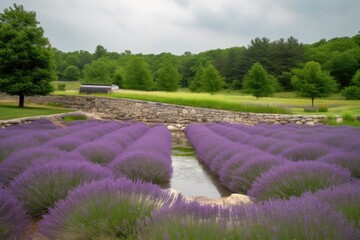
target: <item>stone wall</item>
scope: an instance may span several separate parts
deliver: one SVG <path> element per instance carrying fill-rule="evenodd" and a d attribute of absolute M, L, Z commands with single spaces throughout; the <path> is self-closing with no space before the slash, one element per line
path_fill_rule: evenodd
<path fill-rule="evenodd" d="M 312 125 L 321 123 L 325 120 L 325 116 L 321 115 L 297 115 L 275 114 L 266 114 L 246 113 L 193 107 L 136 100 L 107 98 L 91 96 L 43 96 L 41 97 L 27 97 L 26 100 L 36 103 L 57 103 L 61 104 L 65 107 L 72 108 L 96 114 L 103 118 L 108 118 L 122 120 L 130 120 L 141 121 L 149 123 L 163 123 L 167 125 L 182 126 L 192 122 L 223 122 L 240 123 L 252 125 L 261 123 L 274 124 L 285 124 L 292 123 L 301 125 L 304 124 Z M 12 97 L 2 95 L 0 99 L 13 99 Z"/>

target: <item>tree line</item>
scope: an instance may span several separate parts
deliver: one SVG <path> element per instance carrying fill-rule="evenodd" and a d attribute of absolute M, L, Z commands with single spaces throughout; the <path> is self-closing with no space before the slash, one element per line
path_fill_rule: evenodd
<path fill-rule="evenodd" d="M 278 80 L 278 90 L 294 90 L 291 81 L 293 68 L 302 68 L 306 62 L 314 61 L 320 64 L 322 69 L 328 71 L 338 84 L 340 90 L 352 85 L 351 80 L 360 66 L 360 33 L 352 37 L 344 37 L 327 40 L 323 39 L 313 44 L 303 44 L 293 37 L 271 41 L 267 37 L 253 39 L 248 46 L 211 50 L 195 54 L 187 52 L 179 56 L 170 53 L 152 54 L 133 54 L 128 50 L 121 53 L 109 52 L 101 45 L 97 46 L 94 52 L 80 51 L 64 53 L 54 48 L 57 79 L 66 81 L 79 80 L 88 82 L 113 83 L 127 87 L 122 81 L 127 80 L 126 69 L 129 64 L 134 64 L 134 57 L 140 65 L 153 81 L 152 87 L 146 86 L 144 90 L 176 90 L 176 87 L 164 87 L 161 83 L 166 82 L 164 76 L 167 75 L 170 81 L 173 76 L 176 83 L 170 83 L 166 85 L 177 85 L 181 87 L 188 87 L 195 91 L 200 91 L 197 87 L 199 73 L 209 65 L 213 66 L 223 80 L 222 87 L 230 89 L 242 89 L 245 76 L 255 63 L 260 63 L 267 72 Z"/>
<path fill-rule="evenodd" d="M 116 84 L 125 89 L 175 91 L 180 87 L 188 88 L 192 91 L 214 93 L 224 88 L 229 89 L 240 89 L 257 97 L 270 96 L 274 91 L 289 90 L 297 90 L 304 96 L 312 98 L 325 96 L 331 92 L 342 89 L 342 94 L 348 99 L 360 99 L 360 34 L 350 37 L 344 37 L 327 40 L 323 39 L 313 44 L 303 44 L 293 37 L 272 41 L 267 37 L 253 39 L 248 46 L 211 50 L 195 54 L 187 52 L 179 56 L 170 53 L 152 54 L 133 54 L 128 49 L 121 53 L 107 51 L 105 47 L 98 45 L 93 54 L 87 51 L 63 52 L 52 47 L 48 39 L 44 37 L 44 32 L 37 21 L 35 12 L 25 10 L 22 5 L 15 5 L 4 10 L 0 15 L 0 91 L 21 97 L 19 106 L 23 106 L 24 96 L 47 94 L 53 90 L 49 82 L 54 80 L 73 81 L 79 80 L 88 83 Z"/>

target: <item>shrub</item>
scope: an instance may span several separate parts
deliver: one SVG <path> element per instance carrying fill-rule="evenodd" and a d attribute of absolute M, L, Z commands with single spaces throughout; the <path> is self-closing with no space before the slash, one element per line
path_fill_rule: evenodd
<path fill-rule="evenodd" d="M 117 174 L 121 176 L 125 176 L 133 180 L 149 181 L 157 184 L 169 182 L 172 175 L 173 170 L 171 164 L 171 159 L 167 158 L 160 154 L 153 152 L 143 151 L 139 150 L 139 151 L 126 152 L 114 160 L 109 164 L 109 168 L 113 170 Z"/>
<path fill-rule="evenodd" d="M 12 154 L 7 158 L 4 162 L 0 163 L 0 182 L 6 185 L 13 179 L 24 171 L 30 166 L 34 163 L 40 162 L 45 163 L 54 160 L 60 160 L 75 159 L 79 161 L 84 160 L 81 156 L 74 154 L 67 154 L 57 149 L 45 148 L 39 147 L 37 148 L 31 148 L 19 151 Z"/>
<path fill-rule="evenodd" d="M 245 193 L 251 188 L 253 182 L 264 173 L 271 169 L 272 167 L 282 165 L 288 162 L 287 160 L 267 154 L 263 154 L 256 157 L 250 159 L 244 164 L 235 171 L 234 176 L 230 182 L 228 186 L 229 189 L 234 192 Z"/>
<path fill-rule="evenodd" d="M 88 160 L 88 161 L 99 164 L 104 166 L 110 163 L 117 155 L 117 154 L 120 149 L 120 147 L 116 147 L 113 142 L 109 142 L 104 140 L 102 140 L 92 142 L 84 144 L 83 144 L 75 150 L 78 152 Z"/>
<path fill-rule="evenodd" d="M 317 109 L 316 108 L 311 106 L 308 106 L 304 108 L 304 112 L 317 112 Z"/>
<path fill-rule="evenodd" d="M 26 214 L 20 203 L 18 202 L 16 198 L 0 185 L 0 239 L 23 239 L 25 231 L 26 231 L 29 223 L 30 223 L 29 218 Z"/>
<path fill-rule="evenodd" d="M 333 210 L 329 205 L 316 201 L 312 198 L 292 198 L 288 200 L 279 200 L 267 201 L 263 203 L 250 205 L 233 209 L 232 214 L 232 221 L 234 225 L 228 239 L 277 239 L 281 240 L 294 239 L 324 240 L 347 239 L 359 239 L 360 232 L 347 223 L 341 214 Z"/>
<path fill-rule="evenodd" d="M 66 136 L 54 139 L 46 143 L 46 145 L 52 148 L 56 148 L 61 150 L 64 151 L 70 152 L 72 151 L 86 141 L 85 140 L 85 139 L 79 136 L 68 135 Z"/>
<path fill-rule="evenodd" d="M 289 163 L 279 167 L 273 168 L 259 178 L 253 183 L 252 187 L 248 192 L 249 195 L 260 201 L 279 198 L 283 199 L 287 199 L 293 196 L 299 196 L 303 193 L 309 191 L 314 192 L 318 190 L 348 182 L 351 178 L 351 174 L 348 170 L 329 164 L 320 162 L 308 161 L 301 161 L 299 162 Z"/>
<path fill-rule="evenodd" d="M 328 112 L 328 106 L 324 104 L 320 105 L 319 105 L 317 109 L 318 112 Z"/>
<path fill-rule="evenodd" d="M 249 151 L 240 152 L 234 155 L 230 160 L 225 163 L 219 172 L 220 181 L 223 186 L 228 187 L 230 182 L 232 181 L 238 169 L 248 161 L 248 159 L 254 156 L 259 152 L 255 151 L 247 150 Z"/>
<path fill-rule="evenodd" d="M 343 115 L 341 115 L 344 121 L 354 121 L 354 117 L 351 113 L 345 112 L 343 113 L 341 114 Z"/>
<path fill-rule="evenodd" d="M 349 222 L 359 229 L 360 229 L 360 182 L 356 181 L 337 186 L 318 191 L 314 194 L 305 194 L 304 197 L 313 197 L 321 202 L 329 204 L 332 208 L 342 213 Z"/>
<path fill-rule="evenodd" d="M 196 202 L 179 202 L 171 207 L 165 207 L 158 211 L 153 213 L 152 219 L 144 223 L 140 222 L 139 225 L 140 230 L 138 236 L 139 239 L 146 239 L 150 240 L 161 239 L 176 239 L 180 240 L 185 239 L 191 240 L 206 239 L 229 239 L 231 238 L 226 238 L 227 226 L 229 211 L 218 206 L 202 205 Z"/>
<path fill-rule="evenodd" d="M 353 177 L 360 178 L 360 156 L 358 152 L 343 152 L 339 151 L 341 152 L 336 152 L 325 156 L 317 160 L 319 161 L 323 161 L 323 162 L 335 164 L 347 169 L 350 170 Z"/>
<path fill-rule="evenodd" d="M 86 162 L 66 161 L 56 161 L 48 164 L 36 166 L 30 168 L 14 179 L 10 184 L 9 189 L 25 207 L 29 214 L 35 217 L 47 212 L 48 208 L 53 207 L 56 201 L 66 197 L 68 191 L 86 182 L 113 176 L 112 173 L 108 170 L 102 167 Z"/>
<path fill-rule="evenodd" d="M 360 87 L 356 86 L 349 86 L 347 87 L 341 91 L 341 95 L 347 100 L 355 100 L 360 99 Z"/>
<path fill-rule="evenodd" d="M 50 239 L 131 239 L 136 233 L 136 223 L 150 217 L 152 211 L 163 206 L 171 205 L 177 201 L 181 201 L 182 197 L 176 198 L 171 194 L 150 183 L 145 183 L 133 182 L 125 178 L 121 178 L 116 180 L 108 179 L 94 182 L 87 184 L 72 191 L 67 198 L 58 202 L 54 208 L 50 210 L 49 214 L 44 216 L 40 224 L 40 232 Z"/>
<path fill-rule="evenodd" d="M 286 158 L 293 161 L 310 160 L 315 160 L 320 157 L 326 155 L 330 148 L 325 145 L 318 143 L 309 143 L 301 144 L 299 143 L 285 150 L 281 155 Z"/>
<path fill-rule="evenodd" d="M 27 134 L 20 135 L 20 134 L 13 137 L 10 137 L 6 139 L 1 139 L 0 142 L 0 163 L 6 159 L 10 154 L 16 151 L 32 147 L 37 145 L 39 142 L 33 139 L 33 137 Z"/>
<path fill-rule="evenodd" d="M 66 84 L 58 84 L 57 87 L 58 91 L 65 91 L 66 89 Z"/>

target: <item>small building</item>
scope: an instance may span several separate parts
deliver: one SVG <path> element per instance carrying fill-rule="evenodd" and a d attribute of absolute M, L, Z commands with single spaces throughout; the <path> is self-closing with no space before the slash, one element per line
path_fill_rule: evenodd
<path fill-rule="evenodd" d="M 84 83 L 86 84 L 82 84 L 80 88 L 80 93 L 92 94 L 93 93 L 103 93 L 108 94 L 112 92 L 112 90 L 117 90 L 120 88 L 116 85 L 106 84 L 90 84 Z"/>

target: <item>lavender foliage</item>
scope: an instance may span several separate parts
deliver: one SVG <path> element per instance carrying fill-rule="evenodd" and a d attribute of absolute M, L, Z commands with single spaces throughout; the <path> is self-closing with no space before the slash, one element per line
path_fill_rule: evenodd
<path fill-rule="evenodd" d="M 308 161 L 300 161 L 286 164 L 272 169 L 264 174 L 253 183 L 252 188 L 248 191 L 248 195 L 252 196 L 258 201 L 273 199 L 287 199 L 293 196 L 299 196 L 304 193 L 309 191 L 312 192 L 329 187 L 342 184 L 351 181 L 351 174 L 348 170 L 329 164 L 320 162 Z"/>
<path fill-rule="evenodd" d="M 17 177 L 10 183 L 9 190 L 23 205 L 30 215 L 36 217 L 46 212 L 50 207 L 54 206 L 55 202 L 67 196 L 68 191 L 86 182 L 97 180 L 113 176 L 109 170 L 100 166 L 86 162 L 70 161 L 52 161 L 47 164 L 34 166 L 28 169 Z"/>
<path fill-rule="evenodd" d="M 29 218 L 19 202 L 17 200 L 9 191 L 5 189 L 0 185 L 0 239 L 11 239 L 9 240 L 23 239 L 29 223 L 30 223 Z"/>
<path fill-rule="evenodd" d="M 44 216 L 40 224 L 40 232 L 50 239 L 127 239 L 136 235 L 136 223 L 144 220 L 149 217 L 154 209 L 158 209 L 165 206 L 170 206 L 177 202 L 182 200 L 181 196 L 176 197 L 168 191 L 164 191 L 155 185 L 148 183 L 133 182 L 125 178 L 120 178 L 116 180 L 112 179 L 107 179 L 90 183 L 76 189 L 71 192 L 67 198 L 58 202 L 54 208 L 50 210 L 49 214 Z"/>

